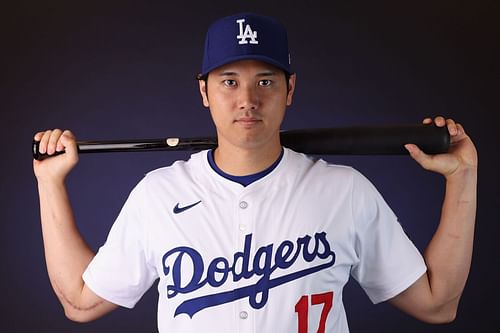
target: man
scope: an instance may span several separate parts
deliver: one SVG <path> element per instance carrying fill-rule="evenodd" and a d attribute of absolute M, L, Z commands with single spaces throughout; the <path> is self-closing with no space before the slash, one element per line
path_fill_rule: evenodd
<path fill-rule="evenodd" d="M 88 247 L 77 230 L 64 184 L 65 177 L 78 161 L 75 139 L 70 131 L 53 130 L 37 133 L 41 154 L 65 150 L 66 154 L 33 163 L 39 190 L 44 245 L 50 281 L 69 318 L 78 321 L 94 320 L 119 306 L 132 307 L 159 277 L 158 327 L 161 332 L 310 332 L 349 332 L 342 300 L 342 288 L 352 274 L 374 303 L 386 301 L 420 320 L 433 323 L 449 322 L 454 319 L 470 266 L 475 218 L 476 198 L 477 155 L 474 146 L 461 125 L 441 117 L 423 120 L 449 129 L 452 145 L 449 153 L 429 157 L 411 142 L 406 147 L 411 155 L 423 168 L 442 174 L 446 179 L 446 193 L 437 230 L 422 257 L 404 233 L 395 216 L 372 185 L 352 168 L 316 161 L 281 146 L 279 136 L 280 125 L 294 95 L 296 78 L 290 67 L 286 31 L 275 19 L 250 13 L 244 13 L 220 19 L 209 28 L 206 39 L 204 60 L 199 79 L 199 88 L 204 106 L 209 108 L 217 131 L 218 149 L 193 154 L 190 160 L 151 172 L 133 190 L 113 226 L 105 244 L 96 255 Z"/>

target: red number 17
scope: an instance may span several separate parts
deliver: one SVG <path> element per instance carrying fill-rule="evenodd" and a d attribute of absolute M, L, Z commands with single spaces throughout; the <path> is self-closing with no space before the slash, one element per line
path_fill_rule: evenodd
<path fill-rule="evenodd" d="M 321 314 L 318 328 L 316 333 L 325 333 L 325 328 L 326 322 L 329 312 L 332 307 L 333 301 L 333 292 L 325 292 L 327 293 L 317 294 L 311 295 L 311 305 L 324 304 Z M 298 333 L 308 333 L 308 319 L 309 299 L 309 295 L 303 295 L 295 305 L 295 311 L 298 315 Z"/>

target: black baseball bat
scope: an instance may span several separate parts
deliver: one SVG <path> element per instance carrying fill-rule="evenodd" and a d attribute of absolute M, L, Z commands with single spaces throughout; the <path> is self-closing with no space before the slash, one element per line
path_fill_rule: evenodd
<path fill-rule="evenodd" d="M 450 140 L 447 128 L 423 124 L 400 124 L 394 125 L 359 126 L 338 128 L 325 128 L 286 130 L 280 133 L 282 146 L 307 154 L 330 155 L 334 154 L 343 155 L 397 155 L 408 154 L 403 145 L 410 143 L 416 144 L 425 152 L 429 154 L 444 153 L 448 151 Z M 148 151 L 197 151 L 217 147 L 217 139 L 213 137 L 202 137 L 198 138 L 173 138 L 134 140 L 82 141 L 77 142 L 79 153 L 117 152 Z M 32 147 L 33 157 L 38 161 L 50 156 L 39 152 L 39 141 L 33 141 Z M 63 153 L 59 152 L 51 156 Z"/>

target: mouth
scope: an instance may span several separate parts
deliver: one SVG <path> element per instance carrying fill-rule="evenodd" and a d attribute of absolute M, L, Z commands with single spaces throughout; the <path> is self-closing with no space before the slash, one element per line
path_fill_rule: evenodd
<path fill-rule="evenodd" d="M 237 119 L 236 118 L 235 122 L 242 125 L 246 127 L 249 127 L 254 125 L 260 122 L 261 120 L 258 119 L 253 117 L 242 117 Z"/>

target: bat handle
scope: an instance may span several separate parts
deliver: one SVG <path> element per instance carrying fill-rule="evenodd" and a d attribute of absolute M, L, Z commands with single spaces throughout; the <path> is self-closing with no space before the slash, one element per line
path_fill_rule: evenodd
<path fill-rule="evenodd" d="M 214 148 L 217 146 L 217 142 L 216 138 L 177 138 L 155 139 L 127 140 L 90 141 L 76 141 L 78 153 L 118 152 L 143 151 L 149 151 L 168 150 L 172 151 L 179 150 L 200 150 Z M 32 149 L 33 158 L 37 160 L 42 160 L 46 158 L 59 155 L 64 153 L 64 151 L 56 152 L 53 154 L 41 154 L 39 150 L 40 142 L 33 140 Z"/>

